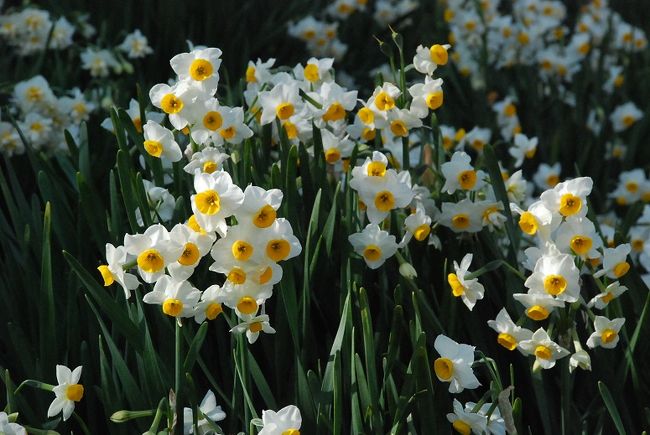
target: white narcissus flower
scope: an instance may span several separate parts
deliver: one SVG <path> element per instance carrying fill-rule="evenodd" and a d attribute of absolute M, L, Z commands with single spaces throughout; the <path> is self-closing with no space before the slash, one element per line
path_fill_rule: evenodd
<path fill-rule="evenodd" d="M 577 301 L 580 294 L 579 271 L 575 265 L 573 257 L 567 254 L 551 254 L 544 255 L 537 261 L 532 275 L 528 277 L 524 284 L 530 291 L 539 292 L 545 292 L 561 301 L 572 303 Z"/>
<path fill-rule="evenodd" d="M 447 418 L 456 432 L 462 435 L 468 435 L 472 433 L 479 434 L 485 433 L 487 426 L 487 420 L 486 416 L 472 411 L 467 405 L 464 409 L 462 405 L 457 399 L 454 399 L 453 406 L 454 413 L 447 413 Z"/>
<path fill-rule="evenodd" d="M 558 162 L 552 165 L 549 165 L 545 163 L 541 163 L 533 177 L 533 180 L 539 189 L 545 190 L 554 188 L 558 184 L 560 179 L 561 169 L 561 164 Z"/>
<path fill-rule="evenodd" d="M 237 284 L 227 280 L 219 293 L 219 297 L 225 305 L 234 310 L 238 317 L 245 320 L 257 315 L 260 306 L 264 304 L 266 300 L 272 296 L 273 290 L 273 285 L 260 285 L 247 279 L 246 283 Z"/>
<path fill-rule="evenodd" d="M 538 290 L 534 291 L 530 291 L 527 293 L 521 293 L 513 294 L 513 298 L 526 307 L 526 315 L 531 319 L 537 321 L 545 320 L 555 308 L 562 307 L 566 304 L 565 303 L 542 290 Z"/>
<path fill-rule="evenodd" d="M 615 279 L 621 278 L 623 276 L 629 271 L 630 265 L 626 260 L 631 251 L 631 246 L 628 242 L 620 245 L 615 248 L 606 248 L 604 249 L 602 269 L 594 274 L 594 277 L 598 278 L 604 275 L 610 278 Z"/>
<path fill-rule="evenodd" d="M 173 276 L 163 275 L 156 283 L 152 291 L 144 295 L 143 303 L 161 305 L 163 313 L 169 316 L 177 318 L 193 317 L 195 308 L 202 293 L 195 288 L 187 281 L 179 279 Z"/>
<path fill-rule="evenodd" d="M 296 435 L 300 434 L 300 429 L 302 422 L 300 411 L 295 405 L 289 405 L 276 412 L 271 410 L 264 410 L 262 413 L 263 428 L 258 435 Z"/>
<path fill-rule="evenodd" d="M 595 259 L 600 257 L 599 251 L 603 246 L 601 237 L 596 232 L 594 224 L 587 217 L 569 217 L 560 226 L 557 231 L 555 238 L 558 249 L 566 253 L 573 253 L 584 259 Z"/>
<path fill-rule="evenodd" d="M 510 204 L 511 210 L 520 215 L 518 225 L 523 232 L 531 236 L 538 234 L 544 240 L 549 240 L 552 232 L 561 222 L 561 217 L 547 208 L 545 204 L 541 201 L 536 201 L 530 205 L 526 211 L 522 209 L 515 203 Z"/>
<path fill-rule="evenodd" d="M 569 363 L 569 370 L 571 374 L 576 368 L 580 368 L 584 370 L 591 371 L 591 360 L 589 354 L 583 349 L 578 349 L 575 353 L 571 355 Z"/>
<path fill-rule="evenodd" d="M 155 184 L 148 180 L 142 180 L 150 211 L 150 216 L 153 222 L 159 223 L 162 222 L 168 222 L 172 219 L 176 201 L 174 197 L 170 194 L 168 190 L 162 187 L 157 187 Z M 139 226 L 144 226 L 144 223 L 139 206 L 134 213 Z"/>
<path fill-rule="evenodd" d="M 385 143 L 389 143 L 398 140 L 402 140 L 402 138 L 408 138 L 413 128 L 422 127 L 422 121 L 417 116 L 407 109 L 396 109 L 388 112 L 387 120 L 389 124 L 389 128 L 382 130 L 382 141 Z"/>
<path fill-rule="evenodd" d="M 259 337 L 260 331 L 269 334 L 273 334 L 277 331 L 271 327 L 269 320 L 269 316 L 265 314 L 262 315 L 248 318 L 241 323 L 232 328 L 229 332 L 240 334 L 245 332 L 249 344 L 255 343 Z"/>
<path fill-rule="evenodd" d="M 262 110 L 260 121 L 261 126 L 273 122 L 276 118 L 282 121 L 285 121 L 295 114 L 301 111 L 303 107 L 303 103 L 299 93 L 299 89 L 297 83 L 293 82 L 277 83 L 270 91 L 264 91 L 259 93 L 259 104 Z"/>
<path fill-rule="evenodd" d="M 245 74 L 245 79 L 248 85 L 255 84 L 260 85 L 270 80 L 271 74 L 269 70 L 275 64 L 275 59 L 271 58 L 266 61 L 262 61 L 259 57 L 256 62 L 249 61 Z"/>
<path fill-rule="evenodd" d="M 466 389 L 474 389 L 481 385 L 473 372 L 472 367 L 474 360 L 474 351 L 475 347 L 465 344 L 460 344 L 441 334 L 437 336 L 433 346 L 440 355 L 434 362 L 434 372 L 440 381 L 450 383 L 449 388 L 450 393 L 459 393 Z"/>
<path fill-rule="evenodd" d="M 206 48 L 204 49 L 196 49 L 188 53 L 183 53 L 175 55 L 170 61 L 171 66 L 178 76 L 179 80 L 187 82 L 204 93 L 212 96 L 216 91 L 218 86 L 219 78 L 218 70 L 221 64 L 221 50 L 217 48 Z"/>
<path fill-rule="evenodd" d="M 217 405 L 215 394 L 209 389 L 199 405 L 200 416 L 197 421 L 198 435 L 205 435 L 215 433 L 210 422 L 216 422 L 224 420 L 227 416 L 220 406 Z M 192 408 L 184 407 L 184 434 L 194 434 L 193 413 Z"/>
<path fill-rule="evenodd" d="M 418 201 L 415 212 L 411 214 L 404 220 L 405 232 L 404 237 L 399 246 L 405 246 L 413 236 L 418 241 L 423 241 L 428 238 L 431 232 L 431 225 L 432 219 L 426 213 L 423 204 Z"/>
<path fill-rule="evenodd" d="M 275 222 L 277 215 L 277 211 L 281 205 L 283 198 L 283 192 L 278 189 L 272 189 L 266 190 L 258 186 L 248 185 L 244 191 L 244 199 L 242 205 L 236 210 L 235 215 L 239 224 L 251 225 L 257 228 L 263 229 L 269 227 Z"/>
<path fill-rule="evenodd" d="M 172 162 L 178 162 L 182 157 L 182 153 L 178 144 L 175 140 L 172 132 L 154 121 L 148 120 L 144 127 L 144 147 L 149 155 L 159 158 L 164 157 L 168 159 Z"/>
<path fill-rule="evenodd" d="M 587 305 L 590 308 L 594 307 L 601 310 L 605 308 L 611 301 L 619 296 L 623 293 L 629 289 L 625 286 L 621 285 L 619 281 L 615 281 L 607 286 L 605 290 L 592 298 Z"/>
<path fill-rule="evenodd" d="M 314 57 L 311 57 L 304 67 L 300 64 L 296 65 L 293 70 L 295 77 L 299 80 L 304 80 L 316 87 L 318 85 L 324 82 L 330 82 L 332 79 L 331 71 L 334 60 L 333 58 L 326 58 L 318 59 Z"/>
<path fill-rule="evenodd" d="M 455 260 L 453 264 L 455 272 L 448 275 L 448 282 L 452 289 L 452 294 L 456 297 L 461 297 L 464 303 L 469 309 L 471 311 L 478 300 L 483 299 L 484 293 L 484 289 L 483 285 L 479 283 L 477 278 L 468 279 L 469 272 L 468 269 L 471 263 L 474 254 L 466 254 L 461 261 L 460 266 Z"/>
<path fill-rule="evenodd" d="M 224 112 L 229 107 L 221 106 L 216 98 L 211 97 L 202 102 L 202 106 L 197 106 L 195 113 L 193 113 L 193 126 L 191 130 L 191 137 L 198 145 L 203 146 L 210 144 L 208 143 L 217 144 L 224 142 L 217 131 L 223 126 Z"/>
<path fill-rule="evenodd" d="M 130 299 L 131 291 L 139 286 L 139 282 L 136 276 L 125 272 L 123 267 L 128 261 L 127 250 L 122 246 L 116 247 L 109 243 L 106 243 L 106 255 L 107 265 L 101 265 L 97 268 L 101 274 L 104 281 L 104 286 L 109 286 L 116 282 L 123 288 L 126 299 Z"/>
<path fill-rule="evenodd" d="M 315 109 L 312 105 L 308 106 L 314 113 L 314 119 L 319 118 L 324 122 L 334 123 L 345 119 L 348 112 L 353 110 L 357 102 L 357 91 L 347 91 L 336 83 L 332 82 L 323 83 L 318 93 L 310 93 L 313 99 L 321 104 L 321 109 Z"/>
<path fill-rule="evenodd" d="M 211 173 L 219 170 L 223 170 L 223 163 L 231 157 L 227 154 L 223 153 L 216 148 L 212 147 L 207 147 L 200 151 L 192 154 L 190 162 L 183 167 L 184 171 L 193 175 L 198 169 L 200 172 Z"/>
<path fill-rule="evenodd" d="M 124 244 L 127 253 L 136 256 L 138 271 L 143 280 L 148 283 L 155 282 L 164 275 L 165 267 L 179 258 L 183 251 L 183 246 L 171 240 L 169 233 L 165 227 L 160 224 L 154 224 L 145 230 L 144 234 L 129 235 L 125 235 Z"/>
<path fill-rule="evenodd" d="M 558 184 L 552 189 L 547 190 L 541 194 L 540 199 L 547 209 L 554 213 L 558 213 L 565 217 L 574 216 L 584 217 L 588 212 L 586 198 L 591 192 L 593 185 L 593 180 L 589 177 L 580 177 L 574 179 L 565 181 Z"/>
<path fill-rule="evenodd" d="M 632 101 L 616 107 L 610 115 L 610 120 L 615 132 L 622 132 L 630 127 L 641 118 L 643 117 L 643 113 Z"/>
<path fill-rule="evenodd" d="M 619 331 L 625 322 L 625 318 L 616 318 L 611 320 L 603 316 L 596 316 L 594 320 L 594 327 L 595 331 L 591 334 L 587 341 L 587 346 L 592 349 L 598 346 L 608 349 L 615 348 L 619 340 Z"/>
<path fill-rule="evenodd" d="M 505 180 L 504 181 L 506 191 L 509 201 L 518 203 L 522 203 L 526 199 L 527 195 L 527 189 L 528 185 L 527 181 L 523 177 L 522 170 L 518 170 Z"/>
<path fill-rule="evenodd" d="M 545 369 L 551 368 L 555 365 L 556 361 L 570 354 L 570 352 L 551 340 L 548 334 L 543 328 L 539 328 L 533 335 L 530 340 L 525 340 L 520 343 L 520 347 L 525 353 L 536 356 L 536 363 Z"/>
<path fill-rule="evenodd" d="M 438 66 L 443 66 L 447 64 L 448 60 L 448 50 L 452 47 L 448 44 L 435 44 L 430 47 L 426 47 L 419 45 L 416 50 L 416 54 L 413 60 L 413 65 L 418 72 L 431 76 Z"/>
<path fill-rule="evenodd" d="M 0 412 L 0 434 L 7 435 L 27 435 L 27 431 L 20 425 L 16 423 L 10 423 L 8 416 L 5 412 Z"/>
<path fill-rule="evenodd" d="M 293 234 L 293 230 L 289 221 L 284 218 L 276 218 L 259 236 L 259 245 L 264 250 L 265 260 L 277 263 L 281 261 L 285 261 L 295 257 L 301 253 L 302 247 L 297 237 Z"/>
<path fill-rule="evenodd" d="M 84 393 L 84 387 L 79 382 L 82 370 L 82 366 L 78 366 L 72 371 L 67 367 L 63 365 L 56 365 L 56 374 L 58 385 L 52 389 L 56 396 L 48 409 L 47 416 L 52 417 L 62 412 L 64 422 L 72 415 L 75 407 L 75 402 L 79 402 L 82 398 Z"/>
<path fill-rule="evenodd" d="M 201 294 L 201 298 L 194 308 L 194 319 L 199 324 L 206 320 L 214 320 L 223 312 L 222 303 L 222 296 L 221 287 L 215 284 L 209 287 Z"/>
<path fill-rule="evenodd" d="M 463 136 L 459 142 L 459 146 L 468 146 L 472 148 L 479 153 L 483 151 L 485 145 L 490 141 L 492 133 L 490 128 L 481 128 L 476 126 L 473 128 Z"/>
<path fill-rule="evenodd" d="M 219 171 L 211 173 L 195 173 L 194 182 L 194 188 L 197 193 L 191 196 L 192 209 L 201 228 L 208 232 L 217 231 L 220 236 L 224 237 L 228 229 L 225 219 L 233 214 L 242 203 L 244 199 L 244 195 L 240 188 L 233 183 L 230 174 L 224 171 Z"/>
<path fill-rule="evenodd" d="M 451 161 L 442 164 L 441 168 L 445 181 L 442 191 L 452 194 L 457 190 L 474 191 L 482 188 L 485 182 L 485 173 L 482 171 L 476 171 L 471 164 L 471 157 L 463 151 L 457 151 L 452 156 Z"/>
<path fill-rule="evenodd" d="M 466 198 L 456 203 L 450 202 L 442 202 L 441 213 L 438 220 L 439 224 L 447 227 L 456 233 L 463 232 L 478 232 L 482 230 L 483 226 L 483 215 L 484 209 L 482 205 L 473 202 Z"/>
<path fill-rule="evenodd" d="M 198 93 L 196 89 L 192 88 L 185 82 L 181 81 L 172 86 L 165 84 L 157 84 L 152 87 L 149 92 L 149 96 L 152 103 L 155 107 L 159 108 L 169 116 L 169 120 L 176 130 L 181 130 L 189 124 L 188 119 L 195 117 L 194 112 L 197 108 L 203 106 L 202 102 L 197 104 Z"/>
<path fill-rule="evenodd" d="M 188 279 L 192 274 L 194 270 L 199 263 L 201 258 L 209 253 L 214 241 L 214 236 L 194 231 L 187 225 L 179 223 L 173 227 L 170 233 L 170 239 L 183 247 L 183 251 L 176 261 L 171 263 L 167 266 L 171 274 L 182 279 Z"/>
<path fill-rule="evenodd" d="M 349 139 L 347 135 L 342 138 L 337 136 L 328 130 L 325 129 L 321 131 L 321 136 L 325 160 L 328 164 L 335 165 L 341 161 L 341 159 L 349 159 L 353 150 L 355 145 L 354 142 Z"/>
<path fill-rule="evenodd" d="M 398 87 L 389 82 L 385 82 L 381 87 L 377 87 L 368 101 L 367 106 L 374 112 L 378 113 L 380 117 L 386 117 L 386 112 L 396 107 L 396 99 L 402 94 Z"/>
<path fill-rule="evenodd" d="M 488 419 L 488 413 L 493 406 L 491 402 L 485 402 L 478 410 L 475 414 L 484 416 L 487 420 L 487 424 L 486 431 L 492 435 L 505 435 L 506 433 L 505 422 L 501 415 L 498 407 L 493 408 L 491 414 Z M 477 404 L 473 402 L 467 402 L 465 405 L 465 412 L 471 412 L 475 408 Z M 478 432 L 482 434 L 486 432 Z"/>
<path fill-rule="evenodd" d="M 522 134 L 519 133 L 514 136 L 514 146 L 509 148 L 509 153 L 515 160 L 514 166 L 518 168 L 522 165 L 525 158 L 533 158 L 535 154 L 537 149 L 538 141 L 537 137 L 529 138 Z"/>
<path fill-rule="evenodd" d="M 518 347 L 520 342 L 532 339 L 533 332 L 525 328 L 516 325 L 512 320 L 505 308 L 502 308 L 498 314 L 495 320 L 490 320 L 486 323 L 498 333 L 497 342 L 506 349 L 511 351 Z M 523 353 L 521 349 L 518 350 Z"/>
<path fill-rule="evenodd" d="M 244 113 L 242 107 L 222 107 L 222 112 L 223 119 L 221 127 L 216 132 L 219 136 L 213 135 L 216 139 L 214 143 L 217 145 L 222 145 L 223 143 L 238 144 L 242 142 L 245 139 L 252 137 L 253 132 L 244 122 Z"/>
<path fill-rule="evenodd" d="M 411 113 L 419 118 L 423 118 L 427 116 L 430 110 L 435 110 L 441 107 L 444 99 L 444 95 L 442 87 L 443 81 L 442 79 L 433 79 L 426 75 L 424 83 L 418 83 L 410 87 L 408 90 L 412 97 L 412 101 L 409 109 Z"/>
<path fill-rule="evenodd" d="M 372 269 L 376 269 L 382 265 L 387 259 L 394 255 L 398 247 L 394 236 L 385 231 L 381 230 L 379 226 L 375 224 L 368 224 L 361 232 L 350 235 L 348 239 L 357 254 L 361 255 L 368 266 Z"/>
<path fill-rule="evenodd" d="M 135 31 L 127 35 L 122 43 L 117 47 L 122 51 L 126 53 L 128 57 L 132 59 L 145 57 L 147 55 L 153 53 L 153 49 L 148 44 L 148 40 L 146 36 L 142 34 L 140 30 L 136 29 Z"/>

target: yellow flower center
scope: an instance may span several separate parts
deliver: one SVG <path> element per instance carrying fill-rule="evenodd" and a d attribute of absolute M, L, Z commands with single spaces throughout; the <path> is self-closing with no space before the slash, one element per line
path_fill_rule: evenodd
<path fill-rule="evenodd" d="M 27 88 L 26 95 L 27 99 L 31 102 L 38 102 L 42 100 L 43 98 L 43 93 L 41 89 L 35 86 L 34 86 Z"/>
<path fill-rule="evenodd" d="M 458 174 L 457 179 L 462 189 L 466 190 L 470 190 L 475 186 L 477 178 L 476 172 L 473 170 L 465 170 Z"/>
<path fill-rule="evenodd" d="M 370 162 L 367 168 L 367 175 L 370 176 L 377 176 L 382 177 L 385 175 L 386 171 L 386 165 L 382 162 L 377 161 L 374 161 Z"/>
<path fill-rule="evenodd" d="M 293 104 L 286 102 L 278 105 L 276 109 L 276 113 L 279 119 L 284 120 L 285 120 L 291 117 L 294 113 L 295 109 L 293 105 Z"/>
<path fill-rule="evenodd" d="M 193 230 L 193 231 L 201 234 L 205 234 L 206 232 L 199 225 L 195 215 L 193 214 L 188 219 L 187 224 L 189 228 Z"/>
<path fill-rule="evenodd" d="M 448 274 L 448 282 L 450 286 L 452 289 L 452 293 L 455 297 L 459 297 L 464 294 L 465 294 L 465 288 L 460 281 L 458 277 L 455 273 L 452 273 Z"/>
<path fill-rule="evenodd" d="M 82 398 L 84 393 L 84 389 L 83 385 L 79 384 L 71 384 L 66 387 L 65 395 L 67 399 L 75 402 L 79 402 Z"/>
<path fill-rule="evenodd" d="M 442 381 L 450 381 L 453 375 L 454 371 L 454 366 L 452 361 L 447 358 L 442 357 L 438 358 L 434 361 L 434 371 L 437 377 Z"/>
<path fill-rule="evenodd" d="M 364 128 L 361 133 L 361 137 L 367 142 L 374 140 L 376 135 L 376 131 L 374 129 Z"/>
<path fill-rule="evenodd" d="M 602 331 L 601 335 L 601 339 L 604 344 L 607 344 L 613 341 L 617 338 L 618 334 L 616 330 L 610 329 L 606 329 Z"/>
<path fill-rule="evenodd" d="M 242 313 L 248 315 L 253 314 L 257 312 L 258 306 L 256 300 L 249 296 L 244 296 L 238 301 L 237 306 L 237 310 Z"/>
<path fill-rule="evenodd" d="M 391 132 L 396 136 L 401 137 L 406 137 L 408 134 L 408 128 L 404 122 L 404 121 L 398 119 L 391 122 L 390 127 Z"/>
<path fill-rule="evenodd" d="M 464 213 L 460 213 L 452 217 L 451 222 L 453 227 L 457 229 L 465 229 L 469 227 L 470 225 L 470 220 L 469 215 Z"/>
<path fill-rule="evenodd" d="M 613 272 L 616 277 L 619 278 L 623 276 L 628 272 L 630 268 L 630 264 L 628 262 L 624 261 L 615 265 L 613 269 Z"/>
<path fill-rule="evenodd" d="M 163 269 L 165 265 L 164 260 L 162 256 L 158 250 L 154 249 L 149 249 L 142 252 L 137 258 L 137 263 L 140 269 L 148 273 L 155 273 Z"/>
<path fill-rule="evenodd" d="M 375 104 L 378 109 L 382 111 L 386 111 L 391 109 L 395 107 L 395 102 L 393 98 L 387 93 L 382 90 L 376 97 Z"/>
<path fill-rule="evenodd" d="M 358 116 L 361 121 L 366 125 L 372 124 L 374 121 L 374 114 L 371 109 L 370 109 L 366 107 L 362 107 L 358 112 Z"/>
<path fill-rule="evenodd" d="M 517 342 L 515 338 L 511 335 L 506 333 L 500 333 L 497 338 L 497 342 L 502 346 L 507 349 L 511 351 L 515 349 L 517 346 Z"/>
<path fill-rule="evenodd" d="M 257 81 L 255 74 L 256 73 L 256 69 L 252 66 L 248 66 L 245 73 L 245 79 L 247 83 L 253 83 Z"/>
<path fill-rule="evenodd" d="M 376 208 L 383 212 L 387 212 L 391 210 L 395 207 L 395 199 L 393 194 L 389 191 L 381 191 L 376 194 L 374 202 Z"/>
<path fill-rule="evenodd" d="M 218 213 L 221 209 L 220 204 L 220 198 L 218 193 L 211 189 L 198 193 L 195 197 L 195 203 L 200 213 L 208 215 L 214 215 Z"/>
<path fill-rule="evenodd" d="M 210 173 L 210 174 L 214 172 L 218 169 L 218 167 L 217 163 L 211 160 L 206 160 L 203 164 L 202 168 L 204 173 Z"/>
<path fill-rule="evenodd" d="M 266 228 L 270 226 L 275 220 L 277 215 L 276 210 L 272 207 L 270 205 L 266 204 L 257 211 L 253 218 L 253 223 L 256 227 L 261 228 Z"/>
<path fill-rule="evenodd" d="M 167 315 L 174 317 L 178 317 L 181 313 L 183 309 L 183 302 L 178 299 L 172 298 L 168 298 L 163 302 L 162 307 L 162 311 Z"/>
<path fill-rule="evenodd" d="M 364 258 L 369 261 L 376 261 L 380 260 L 382 254 L 382 250 L 377 245 L 371 244 L 364 249 L 363 254 Z"/>
<path fill-rule="evenodd" d="M 312 83 L 317 82 L 320 78 L 318 65 L 314 64 L 308 64 L 304 69 L 304 78 L 308 81 Z"/>
<path fill-rule="evenodd" d="M 227 277 L 229 281 L 233 283 L 234 284 L 243 284 L 246 280 L 246 275 L 245 271 L 238 267 L 233 267 L 229 272 Z"/>
<path fill-rule="evenodd" d="M 447 49 L 443 46 L 439 44 L 436 44 L 430 47 L 430 53 L 431 61 L 438 65 L 445 65 L 448 61 L 448 53 Z"/>
<path fill-rule="evenodd" d="M 438 91 L 427 94 L 425 98 L 425 101 L 427 105 L 431 110 L 435 110 L 440 107 L 443 103 L 443 92 L 441 91 Z"/>
<path fill-rule="evenodd" d="M 622 118 L 622 122 L 626 128 L 632 125 L 636 120 L 636 119 L 634 116 L 630 115 L 626 115 Z"/>
<path fill-rule="evenodd" d="M 178 260 L 179 263 L 185 266 L 192 266 L 198 261 L 200 257 L 200 253 L 198 247 L 193 243 L 189 242 L 185 244 L 184 249 L 181 255 Z"/>
<path fill-rule="evenodd" d="M 283 431 L 281 435 L 300 435 L 300 431 L 297 429 L 288 429 L 284 431 Z"/>
<path fill-rule="evenodd" d="M 561 275 L 550 274 L 545 277 L 544 282 L 544 288 L 546 292 L 552 295 L 556 296 L 562 293 L 566 290 L 567 284 L 566 279 Z"/>
<path fill-rule="evenodd" d="M 542 345 L 537 345 L 535 349 L 534 353 L 536 357 L 545 360 L 550 360 L 552 357 L 552 352 L 550 348 L 549 350 L 549 347 Z"/>
<path fill-rule="evenodd" d="M 219 112 L 215 111 L 208 111 L 203 118 L 203 124 L 208 130 L 215 131 L 222 126 L 223 120 L 222 116 Z"/>
<path fill-rule="evenodd" d="M 209 320 L 214 320 L 217 316 L 223 312 L 222 304 L 218 303 L 212 303 L 210 304 L 209 304 L 205 311 L 206 317 Z"/>
<path fill-rule="evenodd" d="M 263 326 L 261 322 L 254 322 L 250 324 L 249 327 L 250 332 L 254 333 L 258 333 L 263 330 Z"/>
<path fill-rule="evenodd" d="M 635 193 L 638 191 L 639 185 L 637 182 L 631 181 L 625 184 L 625 186 L 626 190 L 631 193 Z"/>
<path fill-rule="evenodd" d="M 585 255 L 592 247 L 593 243 L 591 238 L 583 235 L 576 235 L 571 239 L 570 244 L 571 249 L 578 255 Z"/>
<path fill-rule="evenodd" d="M 580 198 L 570 193 L 562 195 L 560 201 L 560 205 L 559 212 L 564 216 L 570 216 L 575 214 L 579 212 L 582 206 L 582 202 Z"/>
<path fill-rule="evenodd" d="M 344 118 L 346 113 L 345 110 L 341 104 L 337 102 L 333 102 L 329 107 L 325 113 L 321 118 L 325 121 L 336 121 L 340 120 Z"/>
<path fill-rule="evenodd" d="M 514 116 L 515 115 L 517 111 L 515 105 L 511 103 L 509 103 L 504 107 L 504 111 L 503 112 L 505 116 L 510 117 Z"/>
<path fill-rule="evenodd" d="M 213 72 L 213 67 L 211 63 L 207 60 L 203 59 L 195 59 L 191 64 L 189 68 L 189 74 L 194 80 L 198 81 L 202 81 L 212 76 Z"/>
<path fill-rule="evenodd" d="M 290 246 L 289 242 L 283 239 L 276 239 L 268 242 L 266 248 L 266 255 L 275 262 L 281 261 L 285 259 L 290 253 Z"/>
<path fill-rule="evenodd" d="M 226 140 L 230 140 L 231 139 L 235 136 L 237 131 L 235 127 L 231 125 L 231 126 L 228 127 L 219 131 L 220 136 L 224 139 Z"/>
<path fill-rule="evenodd" d="M 247 242 L 240 240 L 238 240 L 233 243 L 231 248 L 232 254 L 234 258 L 240 261 L 247 261 L 253 254 L 254 249 L 252 245 Z"/>
<path fill-rule="evenodd" d="M 465 422 L 459 419 L 456 419 L 452 424 L 453 429 L 458 433 L 462 435 L 470 435 L 471 433 L 471 426 Z"/>
<path fill-rule="evenodd" d="M 413 233 L 413 237 L 414 236 L 416 240 L 421 241 L 425 240 L 429 235 L 431 230 L 430 226 L 426 224 L 421 224 L 423 225 L 418 226 Z"/>
<path fill-rule="evenodd" d="M 601 299 L 604 303 L 608 304 L 612 300 L 615 298 L 614 294 L 610 292 L 608 292 L 603 296 L 602 295 Z"/>
<path fill-rule="evenodd" d="M 273 270 L 269 265 L 259 277 L 259 282 L 262 286 L 268 282 L 272 279 L 273 275 Z"/>
<path fill-rule="evenodd" d="M 173 94 L 169 93 L 164 96 L 161 100 L 161 108 L 165 113 L 170 114 L 175 114 L 180 112 L 184 108 L 184 103 L 177 97 Z"/>
<path fill-rule="evenodd" d="M 529 318 L 536 321 L 540 321 L 546 319 L 551 313 L 544 307 L 539 305 L 535 305 L 527 309 L 526 314 Z"/>
<path fill-rule="evenodd" d="M 137 117 L 132 120 L 134 127 L 138 133 L 142 133 L 143 131 L 142 125 L 142 121 L 140 117 Z"/>
<path fill-rule="evenodd" d="M 618 75 L 614 80 L 614 86 L 618 88 L 619 88 L 624 84 L 625 80 L 625 79 L 623 75 Z"/>
<path fill-rule="evenodd" d="M 631 246 L 633 251 L 638 252 L 639 252 L 643 251 L 644 247 L 644 240 L 640 239 L 636 239 L 631 241 Z"/>
<path fill-rule="evenodd" d="M 283 127 L 287 135 L 287 138 L 291 140 L 297 138 L 298 136 L 298 130 L 297 126 L 289 121 L 285 121 L 283 125 Z"/>
<path fill-rule="evenodd" d="M 155 157 L 160 157 L 162 153 L 163 149 L 163 146 L 161 142 L 153 140 L 145 140 L 143 145 L 148 154 Z"/>
<path fill-rule="evenodd" d="M 97 268 L 100 273 L 104 281 L 104 286 L 110 286 L 114 281 L 114 277 L 112 273 L 107 265 L 101 265 Z"/>
<path fill-rule="evenodd" d="M 340 160 L 341 156 L 341 152 L 336 147 L 328 149 L 324 154 L 325 154 L 325 159 L 329 164 L 333 164 Z"/>
<path fill-rule="evenodd" d="M 555 174 L 552 174 L 548 176 L 546 180 L 547 184 L 551 187 L 553 187 L 559 183 L 559 176 Z"/>

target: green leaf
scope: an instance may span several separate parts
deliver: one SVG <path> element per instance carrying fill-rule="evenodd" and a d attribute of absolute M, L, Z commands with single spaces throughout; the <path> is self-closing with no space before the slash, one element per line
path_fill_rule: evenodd
<path fill-rule="evenodd" d="M 619 413 L 616 407 L 616 405 L 607 386 L 601 381 L 598 381 L 598 388 L 601 396 L 605 404 L 615 426 L 617 430 L 620 435 L 625 435 L 626 433 Z"/>

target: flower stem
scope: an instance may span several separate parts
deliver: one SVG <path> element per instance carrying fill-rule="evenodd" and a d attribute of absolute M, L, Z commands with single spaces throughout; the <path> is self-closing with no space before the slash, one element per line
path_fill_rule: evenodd
<path fill-rule="evenodd" d="M 183 417 L 182 394 L 181 396 L 182 382 L 182 372 L 181 349 L 182 342 L 181 333 L 181 324 L 179 318 L 175 323 L 175 391 L 176 399 L 175 403 L 176 421 L 176 429 L 175 433 L 182 434 L 184 424 Z"/>

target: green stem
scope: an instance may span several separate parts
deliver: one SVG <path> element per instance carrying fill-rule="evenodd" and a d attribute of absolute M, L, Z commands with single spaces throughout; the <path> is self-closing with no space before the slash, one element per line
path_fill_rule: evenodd
<path fill-rule="evenodd" d="M 179 434 L 183 434 L 183 427 L 184 423 L 183 418 L 183 411 L 181 390 L 182 388 L 182 367 L 181 348 L 182 344 L 180 319 L 177 319 L 175 325 L 175 387 L 176 401 L 175 405 L 176 419 L 176 429 L 175 433 Z"/>
<path fill-rule="evenodd" d="M 90 435 L 90 432 L 86 424 L 85 423 L 77 413 L 75 413 L 77 412 L 73 413 L 73 416 L 79 425 L 82 431 L 85 435 Z"/>
<path fill-rule="evenodd" d="M 14 392 L 14 395 L 16 395 L 22 390 L 24 386 L 29 386 L 35 388 L 41 389 L 47 391 L 53 391 L 54 385 L 49 384 L 41 382 L 36 380 L 32 380 L 28 379 L 28 380 L 23 381 Z"/>

